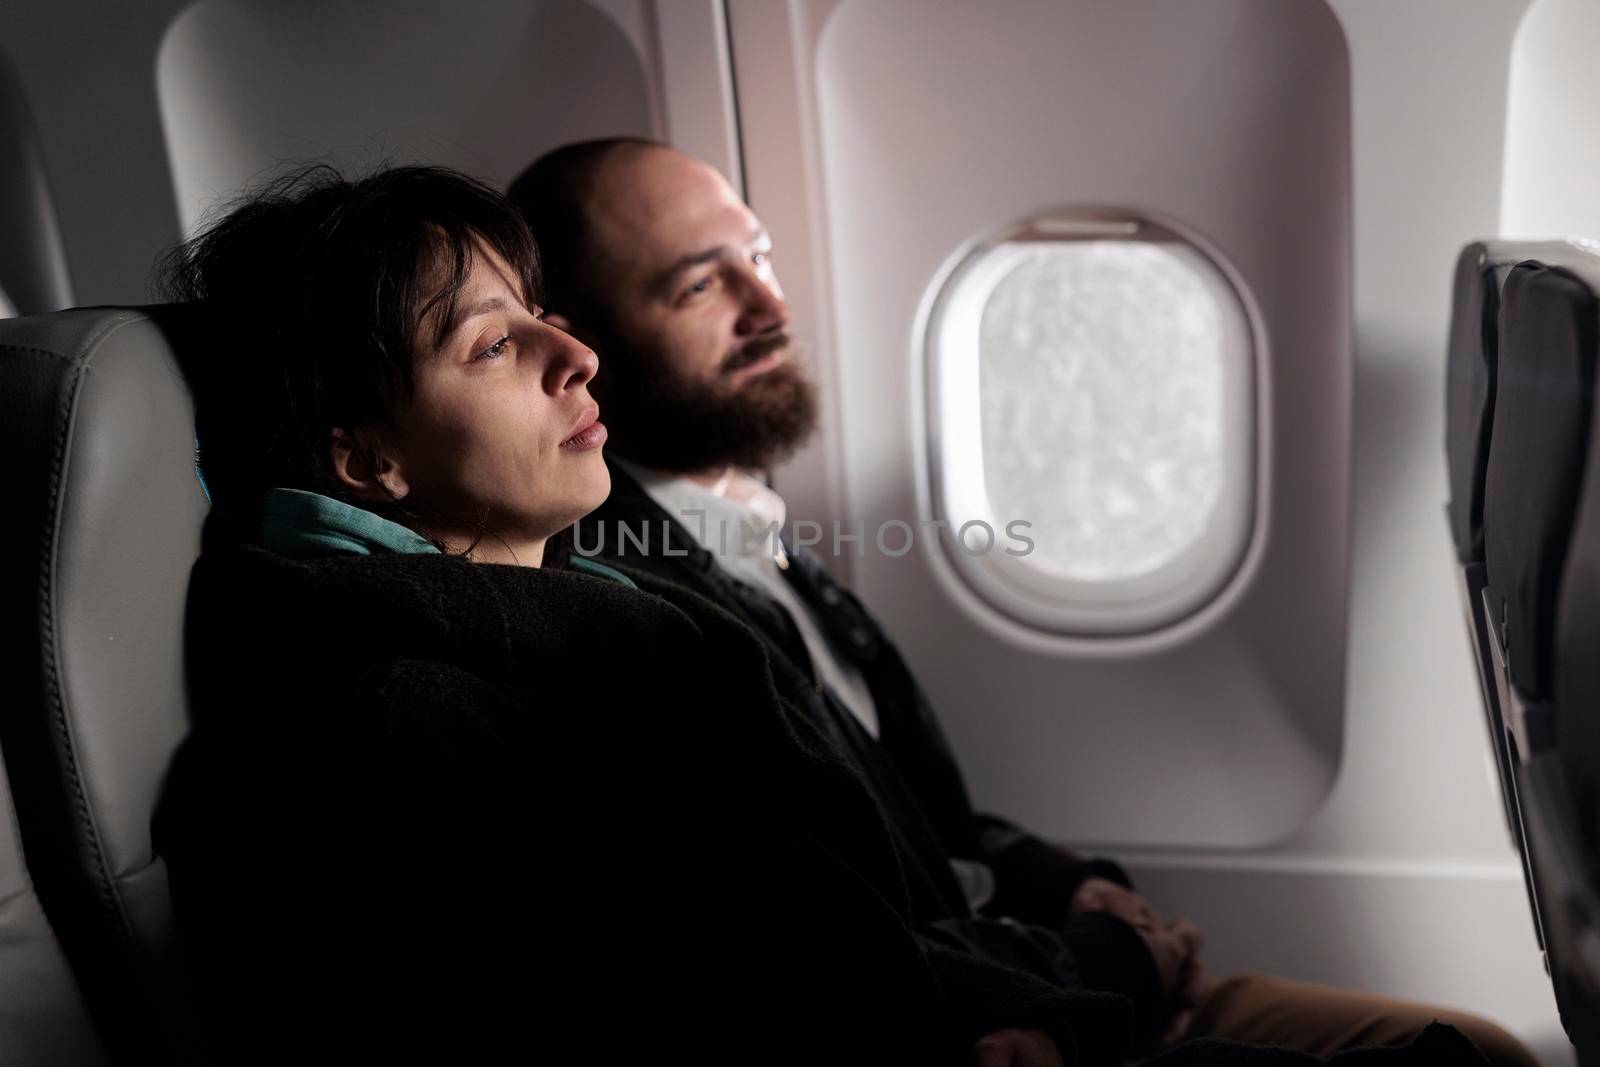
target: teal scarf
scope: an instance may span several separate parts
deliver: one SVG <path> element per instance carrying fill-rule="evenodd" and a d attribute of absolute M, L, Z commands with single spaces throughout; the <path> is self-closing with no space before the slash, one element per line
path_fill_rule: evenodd
<path fill-rule="evenodd" d="M 371 555 L 385 553 L 414 554 L 439 553 L 437 546 L 408 528 L 373 513 L 317 493 L 287 488 L 275 488 L 263 494 L 260 504 L 262 546 L 272 552 L 292 558 L 306 558 L 332 554 Z M 582 556 L 572 555 L 567 567 L 634 587 L 635 583 L 618 571 Z"/>

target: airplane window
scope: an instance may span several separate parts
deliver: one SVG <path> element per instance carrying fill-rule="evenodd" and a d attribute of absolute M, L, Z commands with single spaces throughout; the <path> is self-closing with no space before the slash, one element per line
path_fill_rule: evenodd
<path fill-rule="evenodd" d="M 1149 573 L 1191 547 L 1206 531 L 1222 479 L 1220 447 L 1222 331 L 1221 310 L 1203 278 L 1177 255 L 1157 245 L 1091 240 L 1065 244 L 1012 246 L 999 251 L 1009 261 L 983 307 L 978 352 L 985 483 L 995 513 L 1032 514 L 1039 529 L 1038 566 L 1066 577 L 1102 581 Z"/>
<path fill-rule="evenodd" d="M 1038 219 L 975 247 L 962 257 L 938 291 L 929 342 L 939 517 L 955 534 L 944 542 L 958 570 L 992 606 L 1035 625 L 1066 633 L 1111 634 L 1152 630 L 1191 612 L 1216 593 L 1242 557 L 1249 535 L 1252 485 L 1253 388 L 1251 332 L 1240 299 L 1226 275 L 1205 252 L 1167 228 L 1147 221 L 1064 216 Z"/>
<path fill-rule="evenodd" d="M 7 297 L 4 291 L 0 289 L 0 319 L 16 317 L 16 310 Z"/>

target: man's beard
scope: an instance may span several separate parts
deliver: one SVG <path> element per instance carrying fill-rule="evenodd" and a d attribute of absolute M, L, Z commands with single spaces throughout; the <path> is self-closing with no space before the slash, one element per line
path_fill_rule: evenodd
<path fill-rule="evenodd" d="M 626 344 L 609 337 L 596 347 L 602 364 L 593 386 L 610 434 L 609 449 L 645 467 L 682 474 L 697 473 L 730 464 L 746 468 L 770 468 L 782 462 L 809 437 L 816 424 L 817 406 L 815 385 L 791 359 L 745 382 L 736 392 L 726 389 L 726 375 L 775 351 L 793 347 L 787 334 L 760 337 L 727 354 L 712 382 L 690 379 L 675 372 L 668 359 L 647 346 Z"/>

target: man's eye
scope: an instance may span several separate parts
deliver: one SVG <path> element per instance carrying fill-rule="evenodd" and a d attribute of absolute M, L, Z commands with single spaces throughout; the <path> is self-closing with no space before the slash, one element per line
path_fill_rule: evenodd
<path fill-rule="evenodd" d="M 687 301 L 691 301 L 698 296 L 703 296 L 710 290 L 710 286 L 717 285 L 717 274 L 708 274 L 703 278 L 678 294 L 673 304 L 682 304 Z"/>
<path fill-rule="evenodd" d="M 770 253 L 764 252 L 755 252 L 752 257 L 753 264 L 757 266 L 761 266 L 765 264 L 769 261 Z"/>
<path fill-rule="evenodd" d="M 502 337 L 493 344 L 476 355 L 473 360 L 491 359 L 496 358 L 504 354 L 506 347 L 512 339 L 509 334 Z"/>

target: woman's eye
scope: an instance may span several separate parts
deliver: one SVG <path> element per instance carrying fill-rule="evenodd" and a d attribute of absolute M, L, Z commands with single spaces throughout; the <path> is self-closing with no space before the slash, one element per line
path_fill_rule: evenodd
<path fill-rule="evenodd" d="M 493 344 L 476 355 L 473 360 L 491 359 L 496 358 L 504 354 L 506 347 L 512 339 L 509 334 L 502 337 Z"/>

